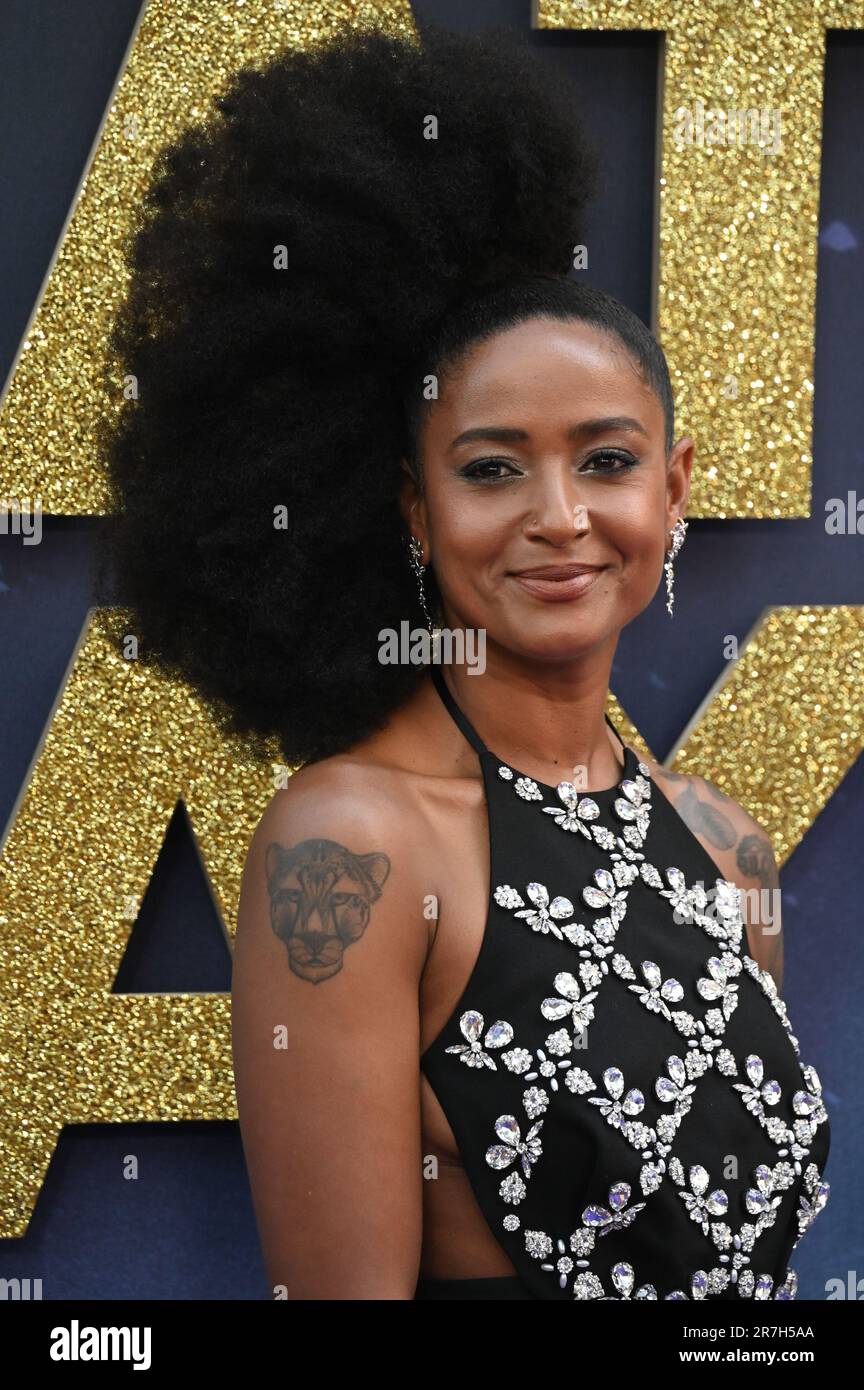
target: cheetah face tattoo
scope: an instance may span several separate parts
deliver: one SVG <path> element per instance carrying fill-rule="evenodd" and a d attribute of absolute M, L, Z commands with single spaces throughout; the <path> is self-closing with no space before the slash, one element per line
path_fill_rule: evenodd
<path fill-rule="evenodd" d="M 378 899 L 391 867 L 387 856 L 379 851 L 356 855 L 339 843 L 325 839 L 307 839 L 289 848 L 271 842 L 265 860 L 272 930 L 286 945 L 290 967 L 299 978 L 318 984 L 341 971 L 345 949 L 362 936 L 368 924 L 371 905 Z"/>

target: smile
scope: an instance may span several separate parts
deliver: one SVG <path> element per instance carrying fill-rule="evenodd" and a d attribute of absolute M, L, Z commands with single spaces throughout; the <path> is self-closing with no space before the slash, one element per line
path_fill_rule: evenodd
<path fill-rule="evenodd" d="M 565 602 L 579 597 L 589 590 L 604 571 L 601 567 L 564 578 L 551 578 L 538 575 L 514 574 L 510 576 L 528 592 L 543 600 L 551 602 Z"/>

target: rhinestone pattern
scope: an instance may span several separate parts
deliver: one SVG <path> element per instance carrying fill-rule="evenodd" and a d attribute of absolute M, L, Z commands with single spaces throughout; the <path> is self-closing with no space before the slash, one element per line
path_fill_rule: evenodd
<path fill-rule="evenodd" d="M 712 862 L 653 782 L 649 769 L 627 748 L 624 777 L 610 793 L 582 794 L 568 781 L 551 791 L 497 760 L 483 747 L 489 805 L 493 876 L 488 933 L 460 1004 L 422 1061 L 450 1118 L 479 1203 L 518 1272 L 538 1297 L 621 1299 L 795 1298 L 798 1279 L 785 1260 L 826 1203 L 830 1187 L 822 1178 L 830 1131 L 816 1068 L 801 1063 L 799 1045 L 773 980 L 748 953 L 738 887 L 715 872 L 711 883 L 692 872 Z M 518 858 L 550 867 L 542 881 L 497 873 L 508 861 L 508 846 L 518 846 Z M 477 1078 L 455 1095 L 447 1067 Z M 606 1053 L 597 1065 L 596 1020 L 612 1020 L 600 1037 Z M 662 829 L 655 833 L 651 819 L 659 795 Z M 509 962 L 516 962 L 519 979 L 503 978 Z M 735 1105 L 739 1116 L 721 1120 L 722 1107 Z M 550 852 L 559 834 L 568 853 Z M 675 854 L 691 872 L 666 861 Z M 510 1004 L 495 1010 L 495 994 Z M 573 1184 L 566 1180 L 572 1150 Z"/>

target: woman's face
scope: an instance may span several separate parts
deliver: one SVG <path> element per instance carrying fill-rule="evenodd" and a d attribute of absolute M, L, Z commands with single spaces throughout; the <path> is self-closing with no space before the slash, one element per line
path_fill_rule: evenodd
<path fill-rule="evenodd" d="M 565 662 L 612 638 L 649 603 L 662 579 L 668 533 L 678 515 L 685 515 L 694 447 L 690 439 L 680 440 L 667 461 L 663 409 L 619 339 L 583 322 L 536 318 L 504 330 L 471 348 L 439 384 L 439 398 L 426 412 L 419 445 L 426 490 L 421 499 L 409 474 L 402 493 L 403 513 L 434 571 L 444 606 L 444 626 L 485 628 L 488 642 L 535 661 Z M 575 581 L 532 580 L 521 571 L 575 564 L 599 567 L 579 593 Z"/>

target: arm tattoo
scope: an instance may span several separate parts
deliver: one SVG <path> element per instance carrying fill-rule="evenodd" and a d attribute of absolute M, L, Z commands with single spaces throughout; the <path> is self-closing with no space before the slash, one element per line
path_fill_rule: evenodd
<path fill-rule="evenodd" d="M 728 802 L 732 799 L 714 784 L 706 779 L 702 778 L 705 788 L 717 799 Z"/>
<path fill-rule="evenodd" d="M 689 780 L 689 775 L 677 772 L 658 764 L 657 770 L 662 777 L 673 782 L 685 782 Z"/>
<path fill-rule="evenodd" d="M 368 924 L 371 904 L 378 899 L 391 867 L 388 857 L 379 851 L 356 855 L 339 843 L 326 839 L 308 839 L 288 848 L 272 842 L 266 851 L 265 864 L 272 930 L 285 943 L 290 969 L 301 979 L 318 984 L 341 971 L 345 949 L 363 936 Z"/>
<path fill-rule="evenodd" d="M 730 849 L 735 843 L 738 836 L 732 821 L 714 806 L 700 800 L 692 782 L 675 801 L 675 806 L 684 821 L 695 834 L 702 834 L 714 846 L 723 850 Z"/>
<path fill-rule="evenodd" d="M 673 804 L 691 830 L 722 850 L 735 848 L 736 864 L 743 876 L 758 880 L 762 889 L 776 890 L 779 885 L 779 877 L 772 846 L 767 836 L 750 832 L 742 836 L 731 819 L 714 806 L 700 800 L 694 783 L 687 776 L 663 770 L 663 776 L 688 782 L 688 786 Z M 775 921 L 777 895 L 772 893 L 771 905 L 763 922 L 761 907 L 761 894 L 756 894 L 760 899 L 760 907 L 752 921 L 748 914 L 749 896 L 744 896 L 742 903 L 750 952 L 759 965 L 772 975 L 779 991 L 782 985 L 783 946 L 779 920 Z M 710 782 L 701 779 L 702 783 L 717 801 L 725 801 L 734 806 L 734 802 Z"/>
<path fill-rule="evenodd" d="M 761 900 L 764 894 L 759 893 L 760 905 L 756 923 L 748 923 L 748 928 L 753 925 L 753 934 L 750 933 L 751 953 L 758 963 L 773 976 L 778 989 L 782 989 L 783 957 L 783 947 L 779 915 L 779 885 L 779 875 L 772 846 L 766 836 L 751 833 L 742 838 L 737 849 L 736 861 L 743 874 L 759 880 L 762 889 L 771 890 L 770 904 L 765 915 L 766 921 L 762 920 Z M 755 931 L 759 932 L 762 948 L 757 954 L 752 945 Z"/>
<path fill-rule="evenodd" d="M 752 878 L 757 878 L 763 888 L 774 888 L 778 886 L 778 875 L 773 852 L 769 842 L 764 836 L 749 834 L 742 838 L 737 848 L 736 863 L 743 873 Z"/>

